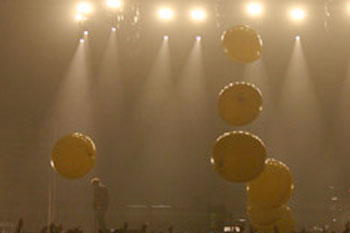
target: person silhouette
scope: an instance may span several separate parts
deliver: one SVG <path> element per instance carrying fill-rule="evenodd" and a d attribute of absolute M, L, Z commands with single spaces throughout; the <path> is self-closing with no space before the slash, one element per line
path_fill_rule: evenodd
<path fill-rule="evenodd" d="M 105 233 L 109 231 L 108 230 L 105 223 L 105 213 L 108 208 L 109 200 L 109 195 L 107 187 L 106 187 L 98 177 L 95 177 L 90 180 L 90 182 L 93 188 L 93 207 L 95 214 L 95 232 L 99 232 L 99 230 L 100 230 Z"/>

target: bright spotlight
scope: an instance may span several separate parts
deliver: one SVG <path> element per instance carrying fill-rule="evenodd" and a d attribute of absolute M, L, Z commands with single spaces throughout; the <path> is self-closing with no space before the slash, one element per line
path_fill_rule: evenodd
<path fill-rule="evenodd" d="M 298 41 L 300 40 L 300 36 L 298 35 L 294 38 Z"/>
<path fill-rule="evenodd" d="M 82 14 L 79 13 L 75 15 L 77 16 L 75 17 L 77 21 L 82 21 L 84 18 Z"/>
<path fill-rule="evenodd" d="M 90 33 L 87 31 L 88 30 L 84 31 L 84 35 L 86 36 Z"/>
<path fill-rule="evenodd" d="M 168 40 L 170 38 L 166 35 L 164 35 L 163 38 L 163 40 Z"/>
<path fill-rule="evenodd" d="M 120 8 L 121 6 L 121 1 L 119 0 L 107 0 L 107 6 L 111 8 Z"/>
<path fill-rule="evenodd" d="M 80 43 L 84 43 L 85 41 L 82 37 L 80 40 Z"/>
<path fill-rule="evenodd" d="M 116 30 L 116 27 L 112 27 L 111 30 L 113 32 L 117 31 Z"/>
<path fill-rule="evenodd" d="M 83 14 L 85 13 L 86 14 L 91 12 L 92 10 L 92 5 L 90 3 L 86 2 L 81 2 L 83 3 L 80 3 L 77 7 L 79 13 L 83 13 Z"/>
<path fill-rule="evenodd" d="M 196 36 L 196 41 L 201 41 L 202 37 L 201 39 L 201 36 Z"/>
<path fill-rule="evenodd" d="M 174 14 L 173 12 L 174 11 L 169 8 L 163 8 L 159 10 L 158 13 L 159 17 L 164 20 L 168 20 L 172 19 Z"/>
<path fill-rule="evenodd" d="M 196 21 L 199 21 L 204 20 L 205 16 L 205 14 L 204 10 L 198 9 L 194 9 L 196 10 L 192 10 L 191 15 L 192 19 Z"/>
<path fill-rule="evenodd" d="M 253 3 L 249 3 L 246 8 L 247 11 L 250 15 L 255 16 L 260 15 L 262 12 L 262 6 L 261 4 L 256 2 L 251 2 Z"/>
<path fill-rule="evenodd" d="M 291 10 L 290 15 L 293 20 L 299 21 L 305 18 L 305 11 L 303 9 L 299 8 L 294 8 L 296 9 Z"/>

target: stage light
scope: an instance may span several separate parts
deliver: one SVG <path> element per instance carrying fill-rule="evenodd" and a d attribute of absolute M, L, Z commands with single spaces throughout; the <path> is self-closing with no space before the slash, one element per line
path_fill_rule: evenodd
<path fill-rule="evenodd" d="M 168 40 L 170 38 L 166 35 L 164 35 L 163 38 L 163 40 Z"/>
<path fill-rule="evenodd" d="M 78 4 L 77 8 L 79 13 L 86 14 L 91 12 L 92 10 L 92 5 L 90 3 L 86 2 L 81 2 L 83 3 Z"/>
<path fill-rule="evenodd" d="M 298 35 L 294 38 L 298 41 L 300 40 L 300 36 Z"/>
<path fill-rule="evenodd" d="M 90 33 L 88 31 L 84 31 L 84 35 L 86 36 Z"/>
<path fill-rule="evenodd" d="M 204 10 L 198 9 L 194 9 L 193 11 L 192 9 L 191 15 L 192 19 L 196 21 L 200 21 L 204 20 L 205 16 L 205 14 Z"/>
<path fill-rule="evenodd" d="M 117 31 L 116 30 L 116 27 L 112 27 L 111 30 L 113 32 Z"/>
<path fill-rule="evenodd" d="M 296 8 L 290 11 L 290 15 L 293 20 L 298 21 L 303 20 L 305 17 L 305 11 L 303 9 L 299 8 Z"/>
<path fill-rule="evenodd" d="M 256 2 L 252 2 L 247 5 L 246 9 L 248 13 L 249 14 L 253 16 L 256 16 L 261 15 L 262 11 L 262 6 L 261 4 Z"/>
<path fill-rule="evenodd" d="M 79 13 L 75 15 L 77 16 L 75 17 L 77 21 L 82 21 L 84 18 L 82 14 Z"/>
<path fill-rule="evenodd" d="M 82 37 L 80 40 L 80 43 L 84 43 L 85 41 Z"/>
<path fill-rule="evenodd" d="M 107 6 L 111 8 L 116 8 L 114 9 L 119 8 L 121 7 L 121 1 L 119 0 L 107 0 Z"/>
<path fill-rule="evenodd" d="M 202 37 L 201 39 L 201 36 L 196 36 L 196 41 L 201 41 Z"/>
<path fill-rule="evenodd" d="M 168 8 L 163 8 L 159 10 L 158 13 L 159 17 L 164 20 L 169 20 L 173 18 L 174 14 L 172 9 Z"/>

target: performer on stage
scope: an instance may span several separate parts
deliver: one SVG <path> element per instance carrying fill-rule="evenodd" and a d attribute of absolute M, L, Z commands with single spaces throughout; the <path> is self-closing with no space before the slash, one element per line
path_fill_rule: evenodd
<path fill-rule="evenodd" d="M 99 232 L 101 231 L 104 233 L 108 232 L 108 230 L 105 224 L 105 213 L 108 207 L 109 202 L 109 198 L 108 191 L 107 187 L 103 184 L 99 178 L 95 177 L 90 180 L 90 182 L 93 187 L 93 196 L 94 194 L 93 201 L 93 208 L 95 212 L 95 228 L 95 232 Z"/>

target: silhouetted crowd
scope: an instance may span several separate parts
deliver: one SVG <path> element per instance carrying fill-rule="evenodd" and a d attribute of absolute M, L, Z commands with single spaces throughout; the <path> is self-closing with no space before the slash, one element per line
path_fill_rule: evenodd
<path fill-rule="evenodd" d="M 146 232 L 153 233 L 165 233 L 163 232 L 148 231 L 148 224 L 144 224 L 139 228 L 134 229 L 130 229 L 126 221 L 121 228 L 107 230 L 107 232 L 103 231 L 102 229 L 98 230 L 98 233 L 148 233 Z M 84 233 L 80 226 L 74 227 L 65 230 L 62 224 L 58 225 L 52 223 L 48 226 L 44 226 L 40 231 L 40 233 Z M 347 221 L 344 226 L 344 230 L 340 232 L 337 232 L 333 230 L 329 230 L 328 228 L 324 227 L 319 231 L 316 232 L 323 233 L 350 233 L 350 221 Z M 231 232 L 234 233 L 258 233 L 251 224 L 247 229 L 244 226 L 240 228 L 240 232 Z M 24 223 L 22 217 L 18 222 L 16 227 L 14 233 L 27 233 L 23 229 Z M 303 227 L 299 233 L 313 233 L 316 231 L 311 230 L 307 230 Z M 168 233 L 174 233 L 174 226 L 168 226 Z M 213 230 L 204 233 L 223 233 L 223 231 Z M 277 228 L 274 229 L 275 233 L 280 233 Z M 188 233 L 187 231 L 182 233 Z M 290 232 L 293 233 L 298 233 L 296 232 Z"/>

